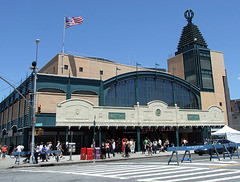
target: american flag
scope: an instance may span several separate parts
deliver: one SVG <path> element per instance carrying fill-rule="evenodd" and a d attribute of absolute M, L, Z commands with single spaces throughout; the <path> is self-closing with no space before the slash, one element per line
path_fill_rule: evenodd
<path fill-rule="evenodd" d="M 65 28 L 66 28 L 70 27 L 74 25 L 80 24 L 84 21 L 83 20 L 81 16 L 77 17 L 66 17 L 66 23 Z"/>

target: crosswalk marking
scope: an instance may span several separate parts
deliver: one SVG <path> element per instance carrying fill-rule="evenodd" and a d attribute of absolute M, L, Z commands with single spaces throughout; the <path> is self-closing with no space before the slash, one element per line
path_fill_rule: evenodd
<path fill-rule="evenodd" d="M 191 181 L 207 179 L 210 182 L 219 181 L 218 176 L 224 175 L 221 181 L 227 181 L 231 179 L 240 179 L 240 176 L 233 176 L 240 172 L 234 169 L 229 170 L 225 168 L 218 168 L 216 169 L 209 166 L 207 167 L 202 167 L 191 165 L 194 163 L 186 163 L 179 165 L 161 165 L 157 162 L 152 162 L 150 163 L 112 163 L 104 164 L 84 165 L 84 167 L 81 165 L 74 167 L 74 170 L 65 166 L 63 167 L 39 168 L 17 169 L 19 171 L 34 173 L 42 173 L 63 174 L 80 175 L 92 177 L 98 177 L 116 179 L 124 180 L 128 180 L 132 179 L 140 182 L 159 181 L 163 180 L 168 182 L 173 181 Z M 213 163 L 216 165 L 224 165 L 224 163 Z M 226 162 L 227 167 L 231 162 Z M 208 179 L 211 177 L 213 179 Z"/>
<path fill-rule="evenodd" d="M 226 177 L 214 179 L 206 180 L 203 182 L 212 182 L 225 181 L 229 181 L 235 179 L 239 179 L 240 177 L 240 176 L 233 176 L 229 177 Z"/>
<path fill-rule="evenodd" d="M 172 175 L 172 174 L 184 172 L 182 171 L 186 171 L 186 169 L 177 169 L 179 170 L 173 169 L 169 170 L 169 169 L 164 170 L 166 171 L 157 174 L 155 173 L 149 173 L 144 175 L 140 175 L 132 177 L 127 178 L 129 179 L 134 178 L 143 178 L 148 177 L 148 179 L 153 179 L 150 177 L 155 176 L 159 176 L 157 177 L 163 179 L 165 175 L 173 176 Z M 202 169 L 194 168 L 189 170 L 193 171 L 197 171 L 201 170 L 200 171 L 204 169 Z M 159 177 L 160 176 L 162 177 Z"/>
<path fill-rule="evenodd" d="M 224 173 L 216 173 L 218 172 L 214 173 L 211 173 L 207 175 L 201 176 L 195 176 L 187 178 L 184 176 L 184 178 L 177 179 L 173 179 L 167 182 L 183 181 L 186 181 L 199 179 L 203 178 L 202 179 L 208 178 L 212 177 L 211 178 L 216 176 L 218 177 L 224 175 L 230 175 L 234 174 L 239 173 L 239 171 L 225 172 L 227 170 L 222 169 L 221 171 L 224 171 Z M 154 182 L 154 180 L 151 180 L 151 182 Z M 198 174 L 193 174 L 196 175 Z M 204 182 L 206 181 L 205 179 Z"/>
<path fill-rule="evenodd" d="M 197 168 L 195 169 L 191 169 L 191 173 L 190 170 L 187 174 L 186 172 L 188 171 L 182 171 L 182 173 L 181 174 L 173 175 L 171 175 L 177 172 L 169 173 L 167 173 L 163 174 L 164 176 L 157 177 L 155 178 L 151 178 L 139 180 L 137 181 L 150 181 L 161 180 L 165 179 L 172 178 L 176 181 L 178 180 L 174 178 L 180 177 L 184 177 L 185 180 L 186 178 L 186 176 L 190 176 L 194 175 L 205 174 L 210 172 L 208 169 L 206 172 L 206 169 Z M 170 175 L 165 176 L 165 175 L 166 174 L 172 174 Z M 224 171 L 222 170 L 224 169 L 220 170 L 218 171 Z M 196 171 L 201 171 L 199 172 L 194 172 Z M 181 178 L 180 180 L 182 180 Z"/>
<path fill-rule="evenodd" d="M 117 176 L 121 177 L 122 180 L 124 178 L 121 176 L 125 176 L 124 180 L 125 179 L 127 179 L 139 177 L 142 176 L 140 177 L 145 177 L 151 175 L 151 176 L 155 174 L 158 175 L 162 174 L 163 172 L 164 171 L 159 171 L 159 169 L 148 170 L 150 169 L 148 167 L 147 171 L 145 170 L 142 171 L 136 170 L 138 172 L 131 172 L 130 174 L 128 169 L 126 174 L 126 172 L 122 174 L 115 175 L 113 176 Z M 167 170 L 169 171 L 173 171 L 174 169 L 175 173 L 177 170 L 177 172 L 182 170 L 183 169 L 172 168 L 170 169 Z M 161 169 L 165 169 L 166 171 L 166 167 L 161 167 Z M 144 175 L 138 175 L 141 174 L 144 173 Z M 110 174 L 109 176 L 111 176 Z"/>

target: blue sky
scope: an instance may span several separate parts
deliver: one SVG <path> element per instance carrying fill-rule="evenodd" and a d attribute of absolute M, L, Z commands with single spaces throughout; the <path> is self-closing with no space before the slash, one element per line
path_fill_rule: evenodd
<path fill-rule="evenodd" d="M 154 67 L 157 62 L 161 68 L 167 69 L 167 59 L 177 51 L 177 46 L 183 27 L 188 23 L 184 17 L 184 12 L 188 9 L 192 9 L 195 14 L 193 19 L 193 23 L 198 26 L 210 49 L 223 52 L 227 72 L 231 99 L 240 99 L 239 93 L 240 85 L 240 63 L 238 54 L 240 49 L 240 25 L 239 21 L 240 17 L 240 1 L 234 0 L 203 0 L 199 1 L 191 0 L 172 0 L 167 1 L 159 0 L 67 0 L 42 0 L 38 1 L 28 0 L 1 0 L 0 5 L 1 28 L 0 33 L 0 58 L 1 62 L 0 75 L 17 87 L 26 77 L 31 71 L 29 68 L 36 57 L 36 39 L 40 39 L 38 54 L 38 67 L 41 68 L 57 54 L 62 51 L 63 29 L 63 23 L 64 15 L 69 16 L 82 16 L 84 22 L 80 25 L 72 26 L 66 30 L 65 47 L 65 51 L 75 52 L 84 55 L 99 57 L 108 59 L 113 61 L 131 64 L 137 62 L 146 67 Z M 0 100 L 2 101 L 13 90 L 4 82 L 0 79 Z"/>

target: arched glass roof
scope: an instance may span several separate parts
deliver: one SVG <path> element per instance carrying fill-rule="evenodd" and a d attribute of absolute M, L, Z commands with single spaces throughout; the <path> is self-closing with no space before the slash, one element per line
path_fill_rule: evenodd
<path fill-rule="evenodd" d="M 151 101 L 156 100 L 160 100 L 166 102 L 170 106 L 174 106 L 175 102 L 180 108 L 187 109 L 201 109 L 200 96 L 200 91 L 198 88 L 182 79 L 170 74 L 162 72 L 146 71 L 137 71 L 139 72 L 134 72 L 123 74 L 105 81 L 104 83 L 105 97 L 105 106 L 125 106 L 130 107 L 134 105 L 138 102 L 142 105 L 144 105 Z"/>

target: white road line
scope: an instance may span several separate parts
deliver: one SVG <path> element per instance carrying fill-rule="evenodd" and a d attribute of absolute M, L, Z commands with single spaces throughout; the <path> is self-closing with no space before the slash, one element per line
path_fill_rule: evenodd
<path fill-rule="evenodd" d="M 125 176 L 131 176 L 129 177 L 125 177 L 129 179 L 129 178 L 133 178 L 131 177 L 137 174 L 139 174 L 146 173 L 144 174 L 149 173 L 151 173 L 151 175 L 153 175 L 152 173 L 156 172 L 155 174 L 159 174 L 158 175 L 162 173 L 163 172 L 158 170 L 160 169 L 164 169 L 166 167 L 162 166 L 161 168 L 157 169 L 150 169 L 148 168 L 144 170 L 138 171 L 140 170 L 135 170 L 138 172 L 133 172 L 129 173 L 129 170 L 125 171 L 125 173 L 117 174 L 113 175 L 116 176 L 122 176 L 120 177 Z M 173 169 L 167 169 L 170 170 L 176 170 L 176 168 L 171 168 Z M 139 175 L 135 176 L 138 177 L 139 177 Z"/>
<path fill-rule="evenodd" d="M 182 181 L 186 181 L 200 179 L 202 178 L 204 182 L 206 181 L 205 178 L 212 178 L 216 176 L 218 177 L 224 175 L 231 175 L 237 173 L 239 173 L 239 171 L 227 172 L 221 173 L 217 173 L 220 171 L 225 171 L 224 169 L 220 170 L 213 171 L 211 172 L 215 172 L 208 175 L 200 176 L 195 176 L 186 178 L 186 176 L 190 176 L 192 174 L 188 175 L 190 174 L 171 176 L 171 178 L 175 178 L 170 180 L 166 180 L 164 181 L 171 182 Z M 178 177 L 183 177 L 185 178 L 174 179 Z M 198 175 L 199 173 L 195 173 L 192 175 Z M 160 180 L 163 178 L 157 178 Z M 152 182 L 156 180 L 150 180 Z M 204 174 L 204 172 L 201 173 L 202 174 Z M 208 172 L 209 174 L 209 171 Z"/>
<path fill-rule="evenodd" d="M 104 168 L 100 168 L 100 169 L 98 168 L 93 170 L 93 168 L 89 169 L 83 169 L 79 170 L 87 173 L 98 173 L 107 172 L 108 174 L 123 173 L 121 174 L 128 172 L 132 172 L 142 170 L 157 169 L 155 168 L 160 169 L 164 168 L 164 166 L 141 166 L 143 165 L 139 166 L 140 165 L 136 166 L 127 165 L 125 166 L 116 166 L 113 168 L 108 166 L 104 166 Z"/>
<path fill-rule="evenodd" d="M 207 180 L 205 179 L 203 178 L 208 178 L 212 178 L 216 176 L 229 175 L 236 174 L 234 173 L 239 173 L 239 171 L 226 172 L 222 173 L 218 173 L 219 170 L 215 171 L 213 171 L 214 173 L 208 175 L 200 176 L 191 177 L 189 178 L 179 179 L 175 180 L 177 179 L 172 180 L 172 182 L 179 181 L 193 180 L 200 179 L 202 178 L 204 179 L 203 182 L 204 180 L 204 182 Z M 223 169 L 222 169 L 222 171 L 227 171 Z"/>
<path fill-rule="evenodd" d="M 72 172 L 58 171 L 44 171 L 44 173 L 48 173 L 59 174 L 68 174 L 79 175 L 92 176 L 99 177 L 103 177 L 107 178 L 108 177 L 107 175 L 97 174 L 91 174 L 79 172 Z M 43 171 L 32 171 L 22 170 L 18 170 L 21 171 L 33 173 L 43 173 Z M 110 178 L 115 178 L 119 179 L 119 177 L 114 177 L 114 176 Z"/>
<path fill-rule="evenodd" d="M 210 170 L 200 172 L 196 172 L 192 173 L 192 171 L 197 171 L 197 169 L 194 170 L 191 170 L 191 174 L 190 172 L 188 173 L 181 174 L 175 175 L 163 176 L 155 178 L 151 178 L 138 180 L 139 181 L 150 181 L 161 180 L 170 178 L 173 179 L 169 181 L 175 181 L 188 180 L 192 178 L 184 178 L 187 176 L 189 176 L 201 174 L 210 173 L 214 171 Z M 205 176 L 198 176 L 195 178 L 203 178 L 207 176 Z M 216 170 L 217 172 L 224 171 L 226 170 L 224 169 L 220 169 L 222 170 Z M 185 179 L 179 178 L 181 179 L 175 179 L 180 177 L 185 177 L 183 178 Z M 188 171 L 184 171 L 182 172 L 186 172 Z M 203 167 L 202 170 L 204 170 Z M 194 177 L 193 178 L 194 180 Z"/>
<path fill-rule="evenodd" d="M 226 164 L 226 165 L 239 163 L 234 161 L 232 162 L 226 162 L 212 163 L 200 163 L 202 162 L 194 163 L 196 162 L 192 163 L 182 163 L 179 165 L 190 165 L 188 164 L 192 165 L 195 165 L 200 166 L 198 165 L 211 166 L 217 166 L 221 164 Z"/>
<path fill-rule="evenodd" d="M 188 168 L 183 168 L 175 169 L 177 168 L 173 168 L 171 169 L 167 169 L 163 171 L 160 173 L 149 173 L 149 172 L 148 170 L 147 174 L 142 175 L 132 176 L 124 178 L 125 179 L 140 178 L 156 176 L 162 175 L 161 176 L 163 175 L 172 174 L 187 170 L 192 170 L 190 171 L 194 170 L 198 171 L 199 170 L 207 170 L 203 168 L 190 168 L 192 169 Z M 172 171 L 174 172 L 171 172 Z"/>
<path fill-rule="evenodd" d="M 208 180 L 204 180 L 204 182 L 212 182 L 225 181 L 229 181 L 235 179 L 239 179 L 240 177 L 240 176 L 232 176 L 230 177 L 220 178 Z"/>

